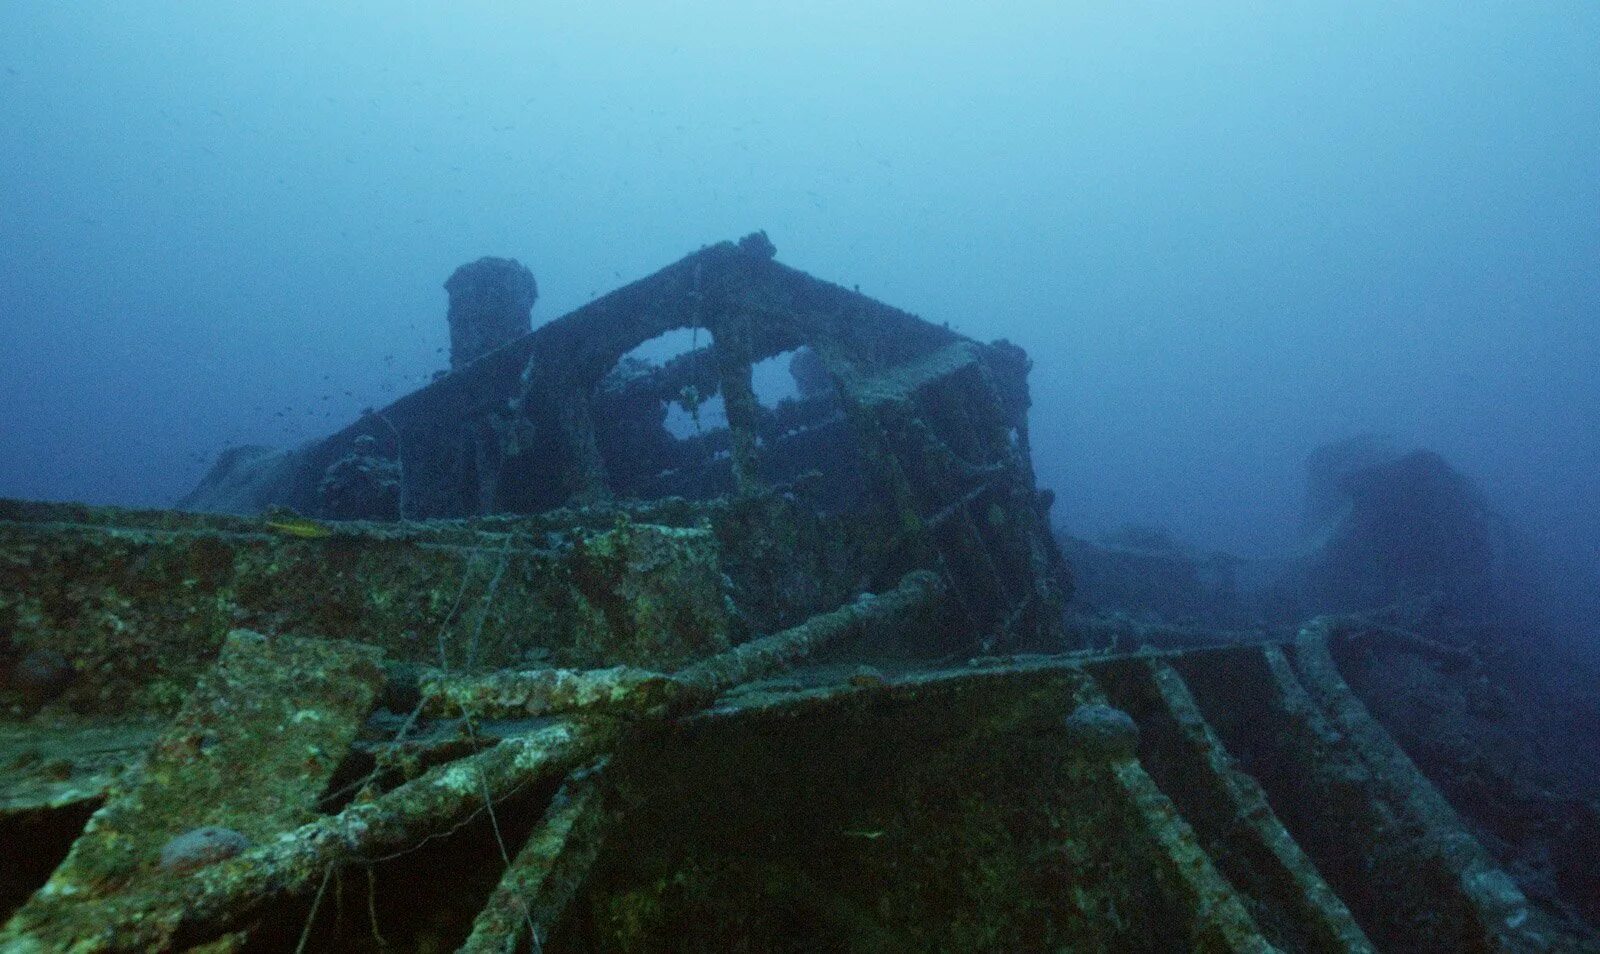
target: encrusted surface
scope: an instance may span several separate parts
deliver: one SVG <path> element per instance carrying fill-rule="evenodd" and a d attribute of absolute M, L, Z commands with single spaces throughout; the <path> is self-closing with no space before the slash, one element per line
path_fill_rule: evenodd
<path fill-rule="evenodd" d="M 343 759 L 383 680 L 377 652 L 354 644 L 234 632 L 214 670 L 204 678 L 131 778 L 112 792 L 105 806 L 95 813 L 67 857 L 6 933 L 15 942 L 24 934 L 66 946 L 92 930 L 99 918 L 97 904 L 102 898 L 143 890 L 147 884 L 182 876 L 312 818 L 320 795 Z M 211 852 L 195 837 L 211 827 L 221 834 L 208 842 L 229 848 L 225 853 Z M 197 850 L 181 850 L 185 838 L 197 842 Z"/>
<path fill-rule="evenodd" d="M 13 815 L 97 802 L 123 773 L 139 760 L 158 733 L 161 725 L 133 720 L 106 721 L 64 718 L 27 724 L 0 722 L 0 819 Z"/>
<path fill-rule="evenodd" d="M 82 949 L 129 950 L 235 934 L 250 916 L 322 891 L 332 873 L 393 855 L 369 891 L 387 892 L 412 847 L 437 831 L 447 838 L 428 864 L 459 864 L 474 889 L 433 910 L 442 923 L 404 906 L 373 910 L 389 948 L 420 949 L 474 939 L 475 949 L 503 950 L 536 929 L 546 950 L 723 950 L 748 944 L 767 950 L 1067 950 L 1342 951 L 1393 950 L 1593 950 L 1555 929 L 1530 907 L 1371 719 L 1313 664 L 1302 677 L 1281 644 L 1209 650 L 997 659 L 969 667 L 852 677 L 858 668 L 827 664 L 778 681 L 770 665 L 798 658 L 789 650 L 728 680 L 765 678 L 701 711 L 664 719 L 662 706 L 635 712 L 631 729 L 614 722 L 619 709 L 579 705 L 569 721 L 503 729 L 490 747 L 268 841 L 164 888 L 162 880 L 103 911 L 103 923 L 125 925 Z M 1086 743 L 1068 724 L 1072 713 L 1108 703 L 1127 712 L 1139 728 L 1137 749 Z M 573 810 L 518 796 L 608 751 L 608 770 L 571 786 L 583 793 Z M 299 908 L 313 940 L 351 950 L 373 949 L 333 914 Z M 460 830 L 488 796 L 507 861 L 484 856 Z M 36 916 L 62 893 L 49 887 L 8 929 L 19 944 L 53 936 Z M 916 615 L 895 601 L 919 590 L 912 583 L 851 610 L 906 624 Z M 1254 709 L 1219 690 L 1240 680 L 1256 685 Z M 140 869 L 124 860 L 107 867 L 108 883 Z M 1292 655 L 1310 660 L 1319 643 L 1309 632 Z M 481 878 L 515 860 L 497 892 Z M 692 689 L 700 680 L 682 673 L 666 683 Z M 127 842 L 158 853 L 153 834 Z M 85 866 L 71 859 L 52 883 Z M 87 858 L 96 831 L 73 852 Z M 799 631 L 838 629 L 820 620 Z"/>
<path fill-rule="evenodd" d="M 672 667 L 726 647 L 732 625 L 718 545 L 708 528 L 636 522 L 623 513 L 594 530 L 576 524 L 557 534 L 547 520 L 485 521 L 478 525 L 322 525 L 307 522 L 311 537 L 275 529 L 276 521 L 220 517 L 144 515 L 124 511 L 0 503 L 0 617 L 17 652 L 45 646 L 66 658 L 74 677 L 51 703 L 57 709 L 120 714 L 173 711 L 233 627 L 345 638 L 381 646 L 393 659 L 474 668 L 514 666 L 532 654 L 569 665 L 635 664 Z M 0 701 L 27 715 L 37 702 L 0 683 Z"/>
<path fill-rule="evenodd" d="M 985 345 L 778 264 L 759 234 L 704 250 L 496 348 L 413 394 L 295 452 L 228 454 L 188 504 L 250 518 L 0 502 L 0 830 L 33 862 L 0 877 L 2 951 L 301 950 L 374 951 L 539 950 L 1592 951 L 1526 899 L 1342 681 L 1324 620 L 1295 641 L 1195 627 L 1065 624 L 1069 583 L 1029 461 L 1027 355 L 1005 341 Z M 799 397 L 766 408 L 753 391 L 752 364 L 790 352 Z M 674 400 L 693 413 L 714 393 L 724 400 L 728 426 L 679 440 L 662 423 Z M 625 357 L 639 343 L 676 328 L 692 328 L 696 347 L 659 367 Z M 1116 653 L 1143 643 L 1219 647 Z"/>

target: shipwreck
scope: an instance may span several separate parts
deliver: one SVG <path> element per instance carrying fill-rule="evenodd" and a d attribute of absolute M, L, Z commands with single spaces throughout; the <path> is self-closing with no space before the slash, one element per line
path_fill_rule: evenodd
<path fill-rule="evenodd" d="M 1357 618 L 1319 617 L 1286 634 L 1213 632 L 1199 639 L 1114 641 L 1066 612 L 1074 584 L 1047 522 L 1051 496 L 1036 486 L 1028 442 L 1028 357 L 1012 343 L 983 343 L 781 264 L 762 233 L 709 247 L 534 330 L 534 278 L 513 261 L 485 258 L 450 279 L 451 371 L 330 436 L 292 450 L 240 449 L 227 453 L 177 512 L 0 501 L 0 910 L 0 951 L 651 951 L 655 950 L 1592 951 L 1591 942 L 1525 895 L 1345 682 L 1346 654 L 1377 637 Z M 793 374 L 793 396 L 770 407 L 757 398 L 752 369 L 776 358 Z M 667 361 L 635 359 L 639 345 L 690 328 L 694 346 Z M 696 416 L 717 402 L 723 416 L 683 436 L 666 426 L 673 409 Z"/>

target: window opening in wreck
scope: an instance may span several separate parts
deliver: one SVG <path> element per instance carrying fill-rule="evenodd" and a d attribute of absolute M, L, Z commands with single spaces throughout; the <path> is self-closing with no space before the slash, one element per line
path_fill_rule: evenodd
<path fill-rule="evenodd" d="M 752 386 L 760 406 L 758 443 L 761 450 L 758 466 L 761 477 L 770 484 L 782 486 L 799 482 L 809 489 L 808 502 L 820 511 L 830 512 L 848 509 L 863 497 L 864 487 L 855 437 L 845 417 L 836 386 L 816 352 L 804 344 L 763 359 L 752 366 Z"/>
<path fill-rule="evenodd" d="M 814 359 L 814 353 L 806 346 L 785 351 L 752 364 L 752 386 L 758 402 L 765 408 L 774 409 L 783 401 L 800 399 L 802 393 L 792 365 L 797 359 L 804 363 Z"/>
<path fill-rule="evenodd" d="M 767 443 L 793 436 L 796 432 L 830 424 L 839 416 L 838 394 L 833 382 L 815 351 L 807 346 L 799 346 L 766 358 L 752 365 L 752 388 L 762 409 L 761 438 Z"/>
<path fill-rule="evenodd" d="M 712 334 L 706 328 L 685 326 L 662 333 L 623 354 L 596 388 L 594 411 L 597 438 L 611 490 L 616 496 L 646 499 L 669 495 L 703 498 L 723 491 L 732 479 L 727 458 L 729 436 L 725 406 L 718 389 L 719 382 Z"/>
<path fill-rule="evenodd" d="M 692 390 L 686 388 L 679 398 L 668 403 L 663 424 L 668 433 L 680 441 L 704 436 L 711 431 L 728 428 L 725 404 L 721 393 L 702 398 Z"/>
<path fill-rule="evenodd" d="M 640 344 L 623 355 L 618 361 L 619 366 L 633 360 L 660 366 L 697 348 L 709 346 L 712 342 L 711 332 L 704 328 L 685 326 L 666 331 Z"/>
<path fill-rule="evenodd" d="M 656 391 L 665 410 L 662 426 L 675 440 L 689 440 L 728 426 L 723 397 L 713 391 L 714 358 L 711 352 L 713 338 L 709 330 L 693 325 L 669 330 L 639 345 L 622 356 L 607 379 L 607 383 L 622 384 L 630 377 L 669 373 L 682 381 L 663 382 L 665 386 Z M 688 367 L 668 367 L 680 359 L 688 360 Z"/>
<path fill-rule="evenodd" d="M 713 342 L 712 335 L 707 329 L 695 327 L 681 327 L 666 331 L 640 344 L 623 354 L 612 368 L 602 379 L 599 386 L 600 392 L 615 391 L 632 381 L 664 368 L 676 359 L 687 356 L 698 349 L 706 349 L 700 357 L 710 360 L 709 349 Z"/>

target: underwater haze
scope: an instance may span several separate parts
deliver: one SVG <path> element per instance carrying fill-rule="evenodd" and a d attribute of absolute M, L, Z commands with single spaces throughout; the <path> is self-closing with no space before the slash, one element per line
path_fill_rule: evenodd
<path fill-rule="evenodd" d="M 1033 442 L 1040 482 L 1057 490 L 1056 521 L 1090 535 L 1130 521 L 1166 525 L 1185 539 L 1255 555 L 1294 545 L 1306 453 L 1325 442 L 1369 431 L 1440 452 L 1546 543 L 1600 567 L 1600 54 L 1600 7 L 1590 3 L 1056 3 L 764 2 L 88 4 L 6 0 L 0 7 L 0 496 L 168 506 L 192 487 L 224 446 L 302 443 L 416 387 L 447 365 L 444 278 L 484 254 L 519 258 L 539 279 L 536 325 L 710 243 L 765 228 L 783 261 L 983 339 L 1010 338 L 1033 356 Z"/>

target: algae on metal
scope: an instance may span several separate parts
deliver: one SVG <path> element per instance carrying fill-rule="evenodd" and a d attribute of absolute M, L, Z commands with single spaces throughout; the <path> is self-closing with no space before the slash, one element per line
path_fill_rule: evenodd
<path fill-rule="evenodd" d="M 342 762 L 384 679 L 377 652 L 354 643 L 274 637 L 239 630 L 231 635 L 215 668 L 202 680 L 134 774 L 112 791 L 105 805 L 93 815 L 64 861 L 0 936 L 64 949 L 93 948 L 91 938 L 109 926 L 104 912 L 122 896 L 150 893 L 187 873 L 163 865 L 163 846 L 207 825 L 229 830 L 242 842 L 266 842 L 315 816 L 319 797 Z M 142 912 L 147 924 L 159 923 L 174 914 L 155 905 Z"/>
<path fill-rule="evenodd" d="M 1532 909 L 1343 685 L 1314 625 L 1297 644 L 1240 633 L 1198 633 L 1221 649 L 1103 653 L 1110 636 L 1192 640 L 1194 632 L 1069 626 L 1062 611 L 1071 588 L 1029 460 L 1027 355 L 1008 342 L 981 343 L 779 264 L 761 234 L 710 247 L 490 351 L 323 440 L 281 454 L 229 454 L 187 502 L 213 516 L 0 502 L 0 671 L 23 653 L 55 653 L 47 691 L 0 684 L 17 771 L 0 781 L 0 824 L 61 867 L 0 930 L 4 950 L 509 950 L 530 941 L 543 950 L 1316 950 L 1593 951 Z M 207 823 L 237 829 L 249 846 L 207 865 L 160 868 L 170 838 Z M 755 399 L 752 364 L 793 350 L 810 356 L 801 397 L 769 409 Z M 671 399 L 717 393 L 728 407 L 728 429 L 679 441 L 662 426 Z M 1119 706 L 1139 747 L 1087 745 L 1066 721 L 1083 704 Z M 675 327 L 706 332 L 709 343 L 659 367 L 628 365 L 632 348 Z M 137 768 L 138 732 L 160 734 Z"/>
<path fill-rule="evenodd" d="M 605 530 L 569 526 L 553 541 L 548 521 L 487 520 L 483 525 L 338 525 L 328 537 L 309 539 L 273 532 L 263 521 L 223 517 L 143 518 L 111 509 L 0 505 L 0 612 L 18 648 L 48 647 L 71 660 L 76 677 L 54 705 L 77 712 L 173 712 L 233 628 L 344 638 L 381 647 L 395 660 L 483 668 L 512 667 L 536 649 L 567 665 L 589 667 L 610 664 L 676 666 L 727 646 L 732 626 L 718 550 L 709 529 L 634 522 L 623 513 Z M 0 688 L 0 700 L 21 711 L 26 700 Z"/>

